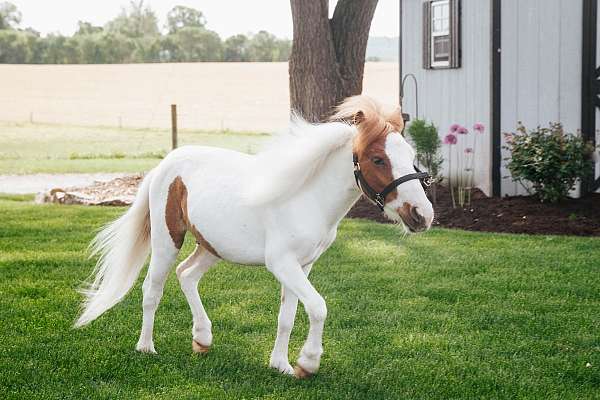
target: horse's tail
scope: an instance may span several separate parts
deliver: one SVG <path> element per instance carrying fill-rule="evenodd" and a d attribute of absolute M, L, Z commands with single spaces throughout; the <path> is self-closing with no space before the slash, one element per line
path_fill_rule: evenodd
<path fill-rule="evenodd" d="M 125 214 L 102 229 L 90 244 L 91 256 L 100 255 L 93 273 L 94 279 L 87 287 L 80 291 L 86 298 L 83 303 L 83 311 L 75 323 L 75 327 L 81 327 L 91 322 L 122 300 L 134 284 L 141 270 L 150 251 L 150 223 L 149 200 L 149 188 L 152 178 L 152 170 L 143 180 L 133 204 Z"/>

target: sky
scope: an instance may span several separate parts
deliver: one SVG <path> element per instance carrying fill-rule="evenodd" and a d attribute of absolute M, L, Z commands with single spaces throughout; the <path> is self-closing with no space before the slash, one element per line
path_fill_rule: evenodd
<path fill-rule="evenodd" d="M 266 30 L 282 38 L 292 38 L 292 22 L 289 0 L 146 0 L 145 2 L 156 12 L 160 20 L 160 26 L 163 30 L 168 11 L 177 4 L 192 7 L 202 11 L 207 21 L 207 28 L 216 31 L 223 39 L 239 33 L 254 33 L 260 30 Z M 75 32 L 79 19 L 101 26 L 119 14 L 122 6 L 130 4 L 128 0 L 8 0 L 17 6 L 23 16 L 21 28 L 31 27 L 45 35 L 49 33 L 58 32 L 64 35 L 71 35 Z M 399 4 L 398 0 L 380 0 L 371 27 L 370 36 L 398 36 L 398 22 Z M 336 0 L 330 0 L 330 12 L 332 14 Z"/>

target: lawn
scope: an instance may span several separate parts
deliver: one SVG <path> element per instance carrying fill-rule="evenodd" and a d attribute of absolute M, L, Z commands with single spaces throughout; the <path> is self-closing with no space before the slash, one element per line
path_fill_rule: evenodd
<path fill-rule="evenodd" d="M 92 127 L 61 125 L 0 122 L 0 174 L 55 173 L 137 172 L 146 171 L 154 167 L 169 150 L 171 145 L 171 132 L 163 129 L 142 129 L 102 127 Z M 183 130 L 178 134 L 179 145 L 198 144 L 228 148 L 251 153 L 255 152 L 265 140 L 269 138 L 267 134 L 247 132 L 213 131 L 203 131 Z"/>
<path fill-rule="evenodd" d="M 437 229 L 420 236 L 402 237 L 398 228 L 357 220 L 343 221 L 338 240 L 313 268 L 312 281 L 327 300 L 329 312 L 324 338 L 325 351 L 320 372 L 310 380 L 299 381 L 266 368 L 276 329 L 279 289 L 273 277 L 263 268 L 247 268 L 224 263 L 210 271 L 200 284 L 203 301 L 213 322 L 214 346 L 206 357 L 191 354 L 191 313 L 172 273 L 157 315 L 155 332 L 156 356 L 134 352 L 141 321 L 140 283 L 123 302 L 84 330 L 72 330 L 80 299 L 75 289 L 92 269 L 92 261 L 85 258 L 85 248 L 95 229 L 120 214 L 123 209 L 29 204 L 26 196 L 5 196 L 0 201 L 0 399 L 130 398 L 155 399 L 227 398 L 298 399 L 419 399 L 482 398 L 583 399 L 600 398 L 600 239 L 486 234 Z M 292 336 L 291 357 L 294 361 L 307 331 L 307 319 L 302 311 Z M 191 249 L 191 242 L 185 243 L 185 253 Z"/>

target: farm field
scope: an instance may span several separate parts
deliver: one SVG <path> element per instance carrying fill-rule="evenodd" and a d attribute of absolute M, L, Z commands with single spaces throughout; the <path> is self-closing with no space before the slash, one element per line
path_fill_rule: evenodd
<path fill-rule="evenodd" d="M 35 122 L 76 125 L 148 128 L 170 128 L 170 104 L 178 104 L 179 128 L 195 130 L 274 132 L 287 126 L 289 111 L 288 63 L 177 63 L 171 64 L 71 65 L 0 65 L 0 121 Z M 364 92 L 377 98 L 384 103 L 397 103 L 399 90 L 398 63 L 370 62 L 365 65 Z"/>
<path fill-rule="evenodd" d="M 286 128 L 289 116 L 288 63 L 183 63 L 177 64 L 80 65 L 0 65 L 0 85 L 3 94 L 0 98 L 0 174 L 131 172 L 144 172 L 153 167 L 170 148 L 170 103 L 178 104 L 179 145 L 198 144 L 230 148 L 246 152 L 256 152 L 269 134 Z M 385 102 L 398 102 L 398 63 L 366 63 L 364 91 Z"/>
<path fill-rule="evenodd" d="M 171 145 L 171 130 L 157 128 L 149 129 L 74 126 L 51 124 L 40 124 L 0 122 L 0 174 L 61 173 L 132 172 L 144 172 L 154 167 L 169 150 Z M 178 135 L 179 145 L 197 144 L 229 148 L 250 153 L 256 152 L 264 141 L 269 138 L 268 134 L 245 132 L 227 132 L 183 130 Z"/>
<path fill-rule="evenodd" d="M 222 264 L 209 271 L 200 284 L 201 297 L 213 322 L 214 346 L 204 358 L 191 353 L 191 313 L 172 273 L 156 319 L 155 342 L 159 355 L 153 356 L 133 352 L 141 322 L 141 281 L 121 304 L 84 330 L 71 329 L 81 299 L 75 290 L 91 271 L 94 262 L 86 258 L 85 249 L 95 229 L 115 218 L 124 209 L 30 205 L 31 196 L 0 196 L 0 397 L 6 399 L 122 398 L 151 399 L 198 398 L 329 399 L 466 398 L 597 399 L 600 388 L 600 240 L 591 238 L 486 234 L 436 229 L 424 235 L 402 237 L 398 227 L 357 220 L 344 220 L 336 244 L 317 262 L 310 279 L 327 300 L 329 312 L 324 338 L 325 351 L 320 372 L 310 380 L 299 381 L 266 368 L 276 331 L 279 290 L 274 278 L 264 269 Z M 291 342 L 291 360 L 295 360 L 307 331 L 307 321 L 301 307 Z M 191 250 L 191 242 L 186 242 L 182 256 Z"/>

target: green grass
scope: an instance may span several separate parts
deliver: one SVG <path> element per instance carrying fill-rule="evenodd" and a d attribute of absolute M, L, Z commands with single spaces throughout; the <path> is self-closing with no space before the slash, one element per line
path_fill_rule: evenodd
<path fill-rule="evenodd" d="M 0 203 L 0 399 L 130 398 L 157 399 L 225 398 L 230 399 L 420 399 L 481 398 L 583 399 L 600 398 L 600 239 L 594 238 L 500 235 L 436 229 L 424 235 L 401 238 L 398 228 L 361 221 L 343 221 L 337 242 L 313 268 L 312 281 L 327 300 L 329 312 L 324 338 L 325 351 L 320 372 L 310 380 L 300 381 L 275 373 L 267 365 L 276 330 L 279 289 L 273 277 L 263 268 L 236 266 L 224 263 L 210 271 L 200 284 L 203 301 L 213 322 L 214 344 L 208 355 L 199 357 L 191 353 L 191 314 L 172 273 L 156 318 L 155 342 L 159 355 L 153 356 L 134 352 L 141 321 L 141 296 L 139 283 L 122 303 L 85 329 L 71 330 L 80 298 L 75 290 L 92 269 L 92 261 L 85 259 L 85 248 L 95 229 L 122 213 L 122 209 L 31 205 L 26 197 L 7 196 Z M 307 331 L 307 320 L 301 308 L 291 342 L 291 360 L 295 360 Z M 187 242 L 183 254 L 191 251 L 191 243 Z"/>
<path fill-rule="evenodd" d="M 0 174 L 55 173 L 135 172 L 146 171 L 154 167 L 169 150 L 171 143 L 171 134 L 169 130 L 98 127 L 88 127 L 64 125 L 19 123 L 0 122 Z M 260 133 L 227 131 L 221 132 L 183 130 L 178 135 L 179 145 L 194 144 L 222 147 L 251 153 L 256 152 L 269 135 Z"/>

